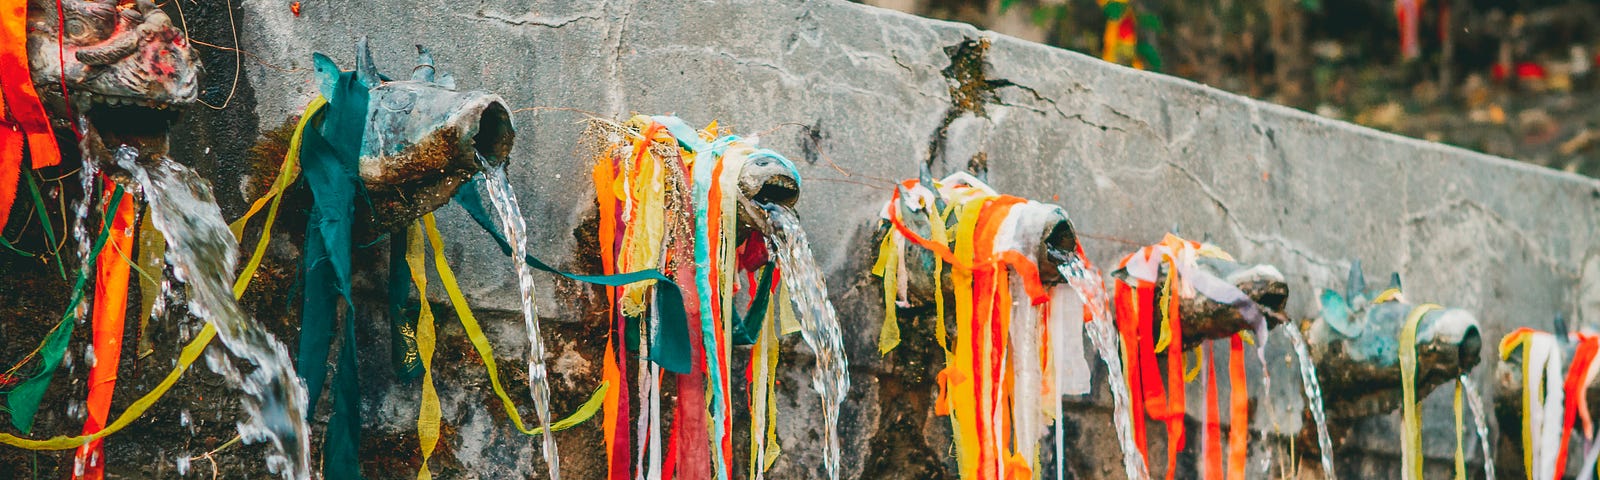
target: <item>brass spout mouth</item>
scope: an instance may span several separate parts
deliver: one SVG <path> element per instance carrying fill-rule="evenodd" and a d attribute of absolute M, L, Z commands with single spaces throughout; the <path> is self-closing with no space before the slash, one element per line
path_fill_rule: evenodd
<path fill-rule="evenodd" d="M 779 205 L 791 208 L 798 202 L 799 190 L 796 180 L 787 175 L 774 175 L 766 179 L 752 197 L 755 202 L 763 204 Z"/>
<path fill-rule="evenodd" d="M 1286 305 L 1289 297 L 1288 287 L 1285 283 L 1279 282 L 1272 282 L 1265 287 L 1260 295 L 1255 301 L 1258 305 L 1274 312 L 1281 312 Z"/>
<path fill-rule="evenodd" d="M 1059 283 L 1066 280 L 1058 268 L 1076 257 L 1078 242 L 1075 230 L 1070 221 L 1065 218 L 1058 218 L 1046 230 L 1040 246 L 1041 250 L 1037 254 L 1041 264 L 1039 271 L 1041 281 L 1048 283 Z"/>
<path fill-rule="evenodd" d="M 494 166 L 504 165 L 509 159 L 514 142 L 515 133 L 512 124 L 509 111 L 502 102 L 495 100 L 487 103 L 477 115 L 476 120 L 468 124 L 467 128 L 470 133 L 470 151 L 483 161 Z"/>
<path fill-rule="evenodd" d="M 1480 354 L 1483 344 L 1480 330 L 1476 325 L 1468 327 L 1463 333 L 1462 340 L 1458 343 L 1457 356 L 1457 364 L 1459 368 L 1459 373 L 1464 373 L 1469 372 L 1479 364 L 1481 360 Z"/>

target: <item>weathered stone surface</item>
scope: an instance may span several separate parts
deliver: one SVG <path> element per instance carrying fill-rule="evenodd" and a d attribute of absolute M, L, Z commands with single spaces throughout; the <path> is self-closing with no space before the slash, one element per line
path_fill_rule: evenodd
<path fill-rule="evenodd" d="M 356 36 L 370 34 L 379 65 L 410 65 L 416 43 L 428 45 L 441 68 L 455 72 L 460 87 L 498 93 L 510 104 L 519 139 L 509 161 L 537 256 L 575 268 L 594 262 L 576 255 L 574 234 L 592 198 L 588 159 L 575 154 L 582 110 L 617 119 L 631 113 L 673 112 L 697 124 L 716 119 L 745 133 L 764 132 L 763 143 L 794 158 L 805 180 L 798 207 L 846 329 L 854 385 L 842 419 L 846 478 L 928 478 L 947 463 L 948 422 L 901 400 L 928 401 L 933 372 L 910 340 L 886 360 L 874 350 L 882 313 L 877 281 L 868 275 L 877 212 L 896 180 L 913 177 L 924 163 L 937 175 L 966 168 L 983 171 L 998 190 L 1066 206 L 1090 257 L 1103 266 L 1177 225 L 1187 237 L 1206 238 L 1242 258 L 1278 266 L 1292 287 L 1286 313 L 1310 318 L 1319 288 L 1341 286 L 1351 258 L 1362 258 L 1370 272 L 1401 271 L 1410 297 L 1474 311 L 1490 341 L 1523 324 L 1547 330 L 1555 312 L 1598 323 L 1600 182 L 1430 143 L 1393 136 L 960 25 L 831 0 L 786 2 L 757 0 L 689 4 L 663 1 L 570 2 L 525 0 L 406 1 L 306 3 L 298 18 L 280 1 L 246 1 L 237 10 L 240 41 L 259 60 L 243 60 L 243 112 L 204 113 L 184 123 L 202 131 L 265 131 L 295 113 L 315 94 L 309 53 L 321 50 L 348 64 Z M 440 314 L 439 381 L 446 430 L 433 468 L 447 478 L 540 477 L 537 442 L 512 431 L 448 308 L 434 308 Z M 370 478 L 410 478 L 417 464 L 414 428 L 419 387 L 388 374 L 379 267 L 368 267 L 362 338 L 376 343 L 363 356 L 366 471 Z M 525 352 L 511 265 L 457 207 L 440 210 L 449 254 L 514 386 L 525 382 L 517 361 Z M 540 275 L 538 290 L 559 412 L 571 412 L 597 383 L 603 339 L 597 291 Z M 805 349 L 793 341 L 785 351 L 779 435 L 785 452 L 772 474 L 778 479 L 822 476 L 817 396 L 807 388 Z M 1069 462 L 1074 478 L 1121 477 L 1102 369 L 1097 366 L 1096 393 L 1069 405 Z M 1398 413 L 1353 424 L 1337 455 L 1340 477 L 1398 478 Z M 1299 387 L 1283 338 L 1268 340 L 1273 390 L 1266 401 L 1253 383 L 1253 425 L 1262 434 L 1294 438 L 1302 428 Z M 211 152 L 240 152 L 245 138 L 218 135 L 187 139 L 174 153 L 213 172 L 219 200 L 235 215 L 252 180 L 246 160 Z M 601 478 L 603 464 L 597 421 L 559 434 L 565 478 Z M 108 441 L 112 463 L 165 476 L 174 451 L 199 452 L 206 446 L 126 448 L 136 432 Z M 1426 399 L 1424 436 L 1451 438 L 1448 388 Z M 220 453 L 225 470 L 258 476 L 263 465 L 255 448 Z M 1425 442 L 1431 469 L 1447 472 L 1454 442 Z M 227 39 L 227 23 L 212 14 L 202 40 Z M 1286 449 L 1276 448 L 1271 475 L 1285 477 Z M 229 69 L 213 67 L 207 84 L 227 86 Z M 228 420 L 217 417 L 202 435 L 227 435 Z M 1479 366 L 1473 377 L 1491 391 L 1492 368 Z M 286 240 L 273 256 L 297 258 Z M 1153 466 L 1166 463 L 1160 448 L 1151 448 Z"/>

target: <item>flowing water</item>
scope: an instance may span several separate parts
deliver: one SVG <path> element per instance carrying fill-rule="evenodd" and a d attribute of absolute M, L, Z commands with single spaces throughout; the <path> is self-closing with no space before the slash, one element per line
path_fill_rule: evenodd
<path fill-rule="evenodd" d="M 1481 459 L 1485 469 L 1485 480 L 1495 480 L 1494 463 L 1492 459 L 1489 432 L 1484 406 L 1475 385 L 1466 375 L 1462 375 L 1459 380 L 1463 389 L 1463 395 L 1467 398 L 1467 402 L 1473 416 L 1476 431 L 1482 451 Z M 1577 478 L 1586 478 L 1581 476 Z"/>
<path fill-rule="evenodd" d="M 1298 360 L 1300 374 L 1308 404 L 1309 409 L 1317 428 L 1317 440 L 1320 452 L 1324 478 L 1335 478 L 1332 454 L 1333 448 L 1327 425 L 1320 385 L 1307 344 L 1297 327 L 1288 324 L 1284 330 L 1291 341 L 1294 353 Z"/>
<path fill-rule="evenodd" d="M 104 159 L 86 158 L 100 150 L 90 143 L 94 137 L 85 134 L 80 136 L 79 147 L 86 157 L 82 163 L 82 169 L 79 174 L 83 195 L 74 205 L 73 236 L 78 248 L 79 262 L 80 268 L 90 268 L 94 261 L 90 256 L 93 239 L 89 233 L 89 211 L 94 199 L 100 197 L 101 193 L 95 186 L 99 175 L 99 165 Z M 74 315 L 76 322 L 81 325 L 89 317 L 93 302 L 92 299 L 93 289 L 86 289 Z M 88 125 L 87 119 L 80 116 L 78 125 Z M 67 366 L 71 370 L 70 361 Z"/>
<path fill-rule="evenodd" d="M 518 280 L 522 310 L 529 343 L 528 362 L 530 393 L 539 422 L 544 431 L 548 432 L 550 423 L 550 393 L 544 360 L 545 350 L 540 332 L 534 295 L 534 287 L 531 267 L 524 260 L 527 256 L 527 243 L 526 224 L 503 166 L 490 166 L 481 156 L 479 162 L 485 166 L 484 196 L 490 200 L 496 212 L 501 232 L 513 248 L 513 261 Z M 541 435 L 543 442 L 543 453 L 551 480 L 559 480 L 559 469 L 556 445 L 552 434 Z"/>
<path fill-rule="evenodd" d="M 303 414 L 307 404 L 307 393 L 297 377 L 286 348 L 241 309 L 231 292 L 238 246 L 213 197 L 208 182 L 179 163 L 163 157 L 148 166 L 137 162 L 138 151 L 124 146 L 116 152 L 117 164 L 132 173 L 150 206 L 154 226 L 163 233 L 167 243 L 166 259 L 173 267 L 176 279 L 188 286 L 189 312 L 213 326 L 227 351 L 256 368 L 245 376 L 232 369 L 231 361 L 211 362 L 228 381 L 246 393 L 239 399 L 247 417 L 236 426 L 244 442 L 269 441 L 275 452 L 266 458 L 269 470 L 288 480 L 310 479 L 309 433 Z"/>
<path fill-rule="evenodd" d="M 849 388 L 848 366 L 836 313 L 828 298 L 821 271 L 815 262 L 804 232 L 793 212 L 786 207 L 763 204 L 764 208 L 773 227 L 772 244 L 783 283 L 789 291 L 797 310 L 803 339 L 814 353 L 816 362 L 812 377 L 812 387 L 821 395 L 824 407 L 826 452 L 826 467 L 831 479 L 839 479 L 840 444 L 837 426 L 841 407 Z"/>
<path fill-rule="evenodd" d="M 1086 308 L 1095 313 L 1096 320 L 1085 323 L 1085 332 L 1093 347 L 1107 368 L 1109 388 L 1114 402 L 1114 423 L 1123 453 L 1123 460 L 1126 476 L 1132 480 L 1149 480 L 1150 475 L 1139 448 L 1134 439 L 1130 398 L 1127 381 L 1122 369 L 1121 357 L 1118 351 L 1117 334 L 1109 317 L 1105 315 L 1106 309 L 1099 299 L 1104 298 L 1103 285 L 1098 274 L 1090 275 L 1071 262 L 1061 264 L 1061 273 L 1080 294 Z M 1091 296 L 1085 292 L 1100 292 Z"/>

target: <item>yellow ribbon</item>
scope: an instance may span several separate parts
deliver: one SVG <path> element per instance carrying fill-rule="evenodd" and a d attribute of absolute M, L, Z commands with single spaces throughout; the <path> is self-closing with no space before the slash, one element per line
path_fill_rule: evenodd
<path fill-rule="evenodd" d="M 298 176 L 299 153 L 304 132 L 310 121 L 326 104 L 326 99 L 319 95 L 308 104 L 294 131 L 283 163 L 277 177 L 266 195 L 254 201 L 245 214 L 230 224 L 230 229 L 236 238 L 242 241 L 243 229 L 252 216 L 260 210 L 265 202 L 271 201 L 266 220 L 250 258 L 240 272 L 235 284 L 235 292 L 243 291 L 241 286 L 248 283 L 261 263 L 271 236 L 271 228 L 275 221 L 282 198 L 282 194 Z"/>
<path fill-rule="evenodd" d="M 173 370 L 151 391 L 133 403 L 111 423 L 103 429 L 91 434 L 73 437 L 65 436 L 58 436 L 43 440 L 28 439 L 0 432 L 0 443 L 31 450 L 64 450 L 76 448 L 91 441 L 105 437 L 117 432 L 135 421 L 168 391 L 203 352 L 208 343 L 216 336 L 216 329 L 208 322 L 191 342 L 184 347 Z"/>
<path fill-rule="evenodd" d="M 440 401 L 435 388 L 431 371 L 431 367 L 436 345 L 434 317 L 426 297 L 427 283 L 426 267 L 423 261 L 423 234 L 420 224 L 413 223 L 408 232 L 405 260 L 421 301 L 415 336 L 423 370 L 422 385 L 422 397 L 417 424 L 421 456 L 421 466 L 417 476 L 418 480 L 427 480 L 433 478 L 427 464 L 436 446 L 440 435 L 441 410 Z"/>
<path fill-rule="evenodd" d="M 1408 315 L 1402 329 L 1399 341 L 1400 345 L 1399 360 L 1402 375 L 1403 405 L 1402 457 L 1403 463 L 1402 475 L 1405 480 L 1422 480 L 1422 476 L 1420 414 L 1416 390 L 1417 361 L 1416 342 L 1418 324 L 1425 314 L 1443 307 L 1433 304 L 1426 304 L 1415 307 Z"/>
<path fill-rule="evenodd" d="M 528 435 L 538 435 L 544 433 L 542 427 L 530 429 L 525 425 L 512 400 L 505 390 L 500 380 L 492 347 L 472 312 L 444 255 L 442 240 L 433 213 L 423 215 L 423 222 L 434 256 L 436 270 L 468 337 L 484 365 L 493 390 L 501 400 L 505 411 L 517 430 Z M 603 381 L 589 399 L 570 416 L 550 424 L 550 431 L 562 431 L 592 418 L 601 407 L 609 385 Z"/>
<path fill-rule="evenodd" d="M 1455 480 L 1466 480 L 1466 470 L 1464 448 L 1464 420 L 1462 398 L 1462 382 L 1458 379 L 1456 383 L 1454 391 L 1453 408 L 1455 423 L 1456 443 L 1456 447 L 1455 467 L 1456 469 Z"/>
<path fill-rule="evenodd" d="M 891 230 L 880 242 L 879 255 L 871 273 L 879 276 L 883 279 L 884 305 L 885 318 L 881 328 L 878 345 L 880 355 L 887 354 L 899 345 L 901 337 L 897 316 L 897 310 L 895 300 L 898 289 L 898 273 L 900 260 L 894 241 L 895 233 Z"/>

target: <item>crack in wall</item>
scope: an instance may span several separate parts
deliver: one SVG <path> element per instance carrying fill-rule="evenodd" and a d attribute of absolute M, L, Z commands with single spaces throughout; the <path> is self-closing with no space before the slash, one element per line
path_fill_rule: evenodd
<path fill-rule="evenodd" d="M 511 26 L 534 26 L 552 28 L 561 28 L 585 20 L 592 20 L 597 21 L 602 19 L 599 14 L 581 14 L 568 17 L 551 17 L 538 15 L 531 12 L 516 16 L 510 16 L 500 12 L 491 12 L 480 9 L 472 14 L 455 14 L 459 17 L 475 21 L 490 21 L 502 23 Z"/>

